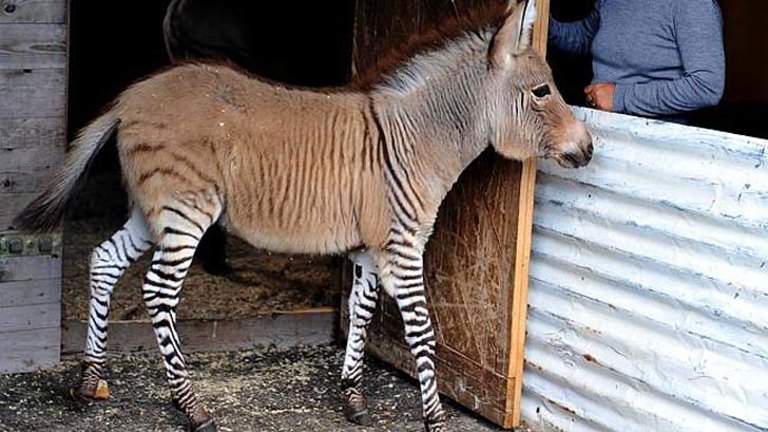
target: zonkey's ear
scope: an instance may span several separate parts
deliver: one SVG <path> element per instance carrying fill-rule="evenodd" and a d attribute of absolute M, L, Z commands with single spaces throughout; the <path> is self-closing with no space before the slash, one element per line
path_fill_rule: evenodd
<path fill-rule="evenodd" d="M 532 43 L 533 26 L 536 20 L 536 0 L 525 0 L 517 5 L 515 0 L 509 0 L 508 11 L 511 10 L 504 22 L 493 38 L 489 53 L 489 61 L 493 67 L 504 69 L 511 67 L 513 56 L 527 49 Z"/>

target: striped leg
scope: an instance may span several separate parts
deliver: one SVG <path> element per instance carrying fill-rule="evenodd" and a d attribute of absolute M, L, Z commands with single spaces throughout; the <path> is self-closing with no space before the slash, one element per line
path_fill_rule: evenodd
<path fill-rule="evenodd" d="M 90 298 L 88 328 L 84 357 L 82 363 L 82 374 L 79 386 L 71 391 L 76 400 L 87 403 L 95 399 L 106 399 L 109 395 L 103 371 L 108 328 L 108 315 L 111 295 L 118 280 L 127 268 L 152 246 L 151 239 L 145 219 L 138 210 L 134 210 L 126 224 L 109 239 L 94 249 L 91 255 L 90 270 Z"/>
<path fill-rule="evenodd" d="M 370 425 L 371 419 L 367 411 L 367 406 L 362 387 L 364 350 L 367 328 L 375 312 L 378 299 L 379 289 L 377 272 L 372 257 L 366 253 L 360 253 L 354 256 L 354 267 L 353 284 L 349 299 L 349 329 L 344 361 L 342 371 L 342 388 L 346 399 L 345 414 L 349 421 L 362 425 Z"/>
<path fill-rule="evenodd" d="M 435 371 L 434 357 L 436 340 L 427 307 L 423 274 L 423 260 L 420 252 L 416 247 L 408 251 L 402 243 L 389 248 L 393 252 L 382 267 L 382 285 L 387 293 L 393 295 L 400 311 L 404 322 L 405 338 L 415 359 L 421 391 L 425 429 L 430 432 L 444 431 L 445 415 L 439 399 Z"/>
<path fill-rule="evenodd" d="M 210 225 L 219 217 L 221 205 L 205 206 L 195 203 L 176 202 L 171 205 L 165 206 L 159 219 L 162 223 L 162 238 L 159 242 L 150 267 L 145 277 L 142 292 L 154 329 L 159 348 L 163 356 L 166 373 L 175 406 L 188 417 L 192 432 L 215 431 L 216 427 L 212 417 L 193 391 L 181 349 L 176 323 L 176 308 L 179 302 L 183 281 L 192 262 L 194 252 L 202 236 Z"/>

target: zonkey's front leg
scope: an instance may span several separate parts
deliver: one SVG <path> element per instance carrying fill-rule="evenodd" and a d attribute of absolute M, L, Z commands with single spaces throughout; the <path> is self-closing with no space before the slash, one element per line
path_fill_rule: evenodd
<path fill-rule="evenodd" d="M 434 359 L 436 339 L 427 308 L 424 283 L 422 251 L 418 247 L 406 248 L 402 242 L 388 249 L 389 253 L 379 259 L 381 282 L 385 291 L 394 297 L 404 321 L 405 338 L 415 359 L 421 391 L 425 429 L 429 432 L 444 431 L 445 415 L 438 396 Z"/>

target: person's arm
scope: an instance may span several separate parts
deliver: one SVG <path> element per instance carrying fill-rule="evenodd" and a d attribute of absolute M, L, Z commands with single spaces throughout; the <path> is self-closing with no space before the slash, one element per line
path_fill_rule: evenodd
<path fill-rule="evenodd" d="M 549 28 L 549 41 L 553 46 L 559 50 L 579 54 L 587 54 L 590 52 L 592 41 L 598 29 L 600 21 L 598 7 L 596 6 L 592 13 L 582 20 L 573 22 L 560 22 L 551 18 Z"/>
<path fill-rule="evenodd" d="M 685 74 L 679 79 L 667 81 L 655 81 L 639 84 L 616 84 L 614 98 L 614 111 L 645 116 L 677 114 L 715 105 L 720 101 L 724 90 L 725 76 L 725 59 L 723 43 L 722 22 L 720 11 L 714 0 L 687 0 L 678 2 L 674 18 L 674 29 Z"/>

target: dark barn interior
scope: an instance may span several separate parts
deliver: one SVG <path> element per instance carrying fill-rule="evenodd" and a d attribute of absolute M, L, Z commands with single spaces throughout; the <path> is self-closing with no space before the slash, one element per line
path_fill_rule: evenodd
<path fill-rule="evenodd" d="M 170 64 L 163 38 L 163 21 L 169 1 L 141 0 L 130 2 L 89 2 L 73 0 L 70 5 L 70 44 L 68 122 L 69 139 L 118 94 L 133 82 Z M 240 43 L 245 44 L 257 61 L 247 65 L 260 75 L 274 80 L 302 86 L 336 86 L 344 84 L 350 77 L 353 1 L 282 3 L 227 0 L 215 4 L 226 11 L 231 28 L 242 31 Z M 185 284 L 184 305 L 178 309 L 181 318 L 230 318 L 277 310 L 290 310 L 337 305 L 338 294 L 330 290 L 334 260 L 326 258 L 292 257 L 258 253 L 238 240 L 230 240 L 227 245 L 227 256 L 235 272 L 226 276 L 210 276 L 195 263 Z M 87 319 L 88 290 L 87 273 L 90 250 L 111 235 L 125 220 L 127 201 L 120 182 L 119 166 L 114 145 L 107 145 L 95 161 L 84 189 L 73 208 L 66 226 L 63 279 L 64 319 Z M 113 319 L 140 319 L 146 316 L 138 287 L 150 253 L 141 262 L 132 266 L 115 291 L 111 315 Z"/>

